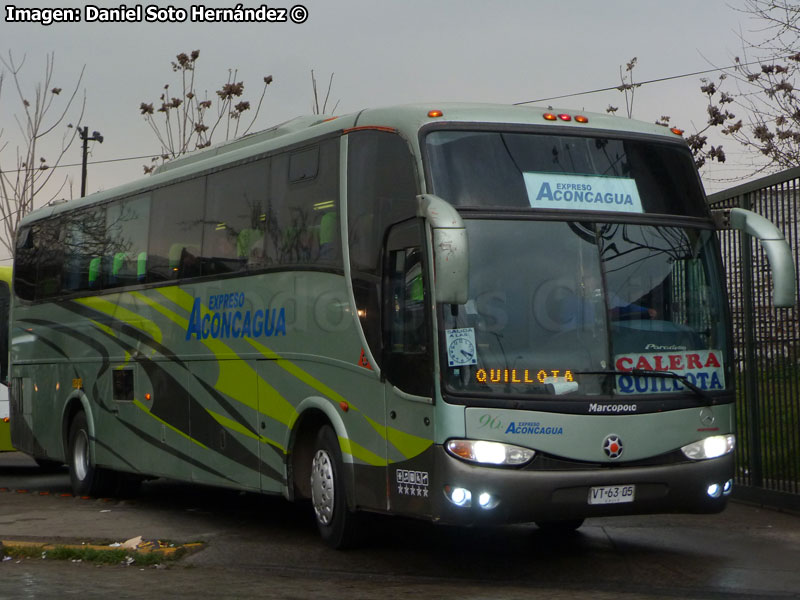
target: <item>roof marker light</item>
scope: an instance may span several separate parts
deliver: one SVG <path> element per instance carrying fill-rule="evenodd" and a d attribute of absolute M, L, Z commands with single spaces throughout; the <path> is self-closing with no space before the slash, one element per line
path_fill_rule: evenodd
<path fill-rule="evenodd" d="M 589 122 L 589 120 L 586 116 L 580 115 L 579 115 L 574 118 L 576 122 L 584 124 Z"/>
<path fill-rule="evenodd" d="M 555 114 L 551 113 L 545 113 L 544 112 L 543 117 L 545 120 L 553 121 L 558 119 L 557 118 Z"/>
<path fill-rule="evenodd" d="M 558 115 L 558 118 L 563 121 L 571 121 L 572 119 L 571 115 L 563 113 L 562 113 Z"/>
<path fill-rule="evenodd" d="M 441 117 L 443 116 L 443 112 L 441 110 L 435 109 L 434 110 L 430 110 L 427 115 L 428 117 L 433 118 Z"/>
<path fill-rule="evenodd" d="M 680 129 L 676 127 L 674 127 L 669 130 L 676 135 L 682 136 L 684 134 L 684 130 Z"/>

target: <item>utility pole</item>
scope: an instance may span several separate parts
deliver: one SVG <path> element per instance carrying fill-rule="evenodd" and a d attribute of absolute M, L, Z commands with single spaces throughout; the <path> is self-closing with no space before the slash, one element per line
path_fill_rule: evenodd
<path fill-rule="evenodd" d="M 102 143 L 104 138 L 99 132 L 93 131 L 92 136 L 88 137 L 88 125 L 78 129 L 80 137 L 83 141 L 82 154 L 82 168 L 81 191 L 81 197 L 85 197 L 86 193 L 87 168 L 88 146 L 88 141 L 95 141 Z"/>

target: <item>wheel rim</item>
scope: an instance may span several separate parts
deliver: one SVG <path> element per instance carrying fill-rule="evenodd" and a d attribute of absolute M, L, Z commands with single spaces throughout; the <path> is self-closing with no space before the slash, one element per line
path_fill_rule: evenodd
<path fill-rule="evenodd" d="M 327 451 L 321 449 L 316 452 L 312 463 L 311 478 L 312 504 L 318 521 L 324 525 L 330 525 L 333 515 L 335 494 L 333 465 L 330 457 Z"/>
<path fill-rule="evenodd" d="M 79 430 L 76 436 L 73 451 L 73 462 L 75 474 L 79 481 L 83 481 L 87 476 L 89 468 L 89 450 L 88 437 L 85 431 Z"/>

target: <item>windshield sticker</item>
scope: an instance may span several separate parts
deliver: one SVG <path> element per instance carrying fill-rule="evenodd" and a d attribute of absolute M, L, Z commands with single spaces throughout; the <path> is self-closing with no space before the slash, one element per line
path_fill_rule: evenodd
<path fill-rule="evenodd" d="M 640 213 L 644 212 L 635 180 L 628 178 L 565 174 L 556 174 L 524 172 L 524 179 L 531 207 L 561 210 L 586 210 L 612 212 L 627 212 Z"/>
<path fill-rule="evenodd" d="M 449 367 L 457 367 L 477 364 L 477 357 L 474 328 L 446 329 L 446 341 L 448 364 Z"/>
<path fill-rule="evenodd" d="M 616 377 L 618 393 L 623 394 L 671 393 L 684 391 L 689 388 L 680 381 L 683 377 L 701 390 L 724 390 L 725 380 L 722 353 L 718 350 L 686 350 L 654 353 L 634 353 L 615 356 L 615 369 L 620 372 L 631 372 L 631 374 L 618 374 Z M 646 376 L 634 374 L 638 370 L 651 372 Z M 654 372 L 664 372 L 665 377 L 653 376 Z M 680 377 L 673 378 L 673 374 Z"/>

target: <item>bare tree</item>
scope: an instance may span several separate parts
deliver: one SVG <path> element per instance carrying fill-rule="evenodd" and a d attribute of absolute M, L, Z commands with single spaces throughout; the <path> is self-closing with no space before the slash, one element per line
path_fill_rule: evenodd
<path fill-rule="evenodd" d="M 206 92 L 201 99 L 196 90 L 196 67 L 200 53 L 197 49 L 188 54 L 181 52 L 171 64 L 173 72 L 179 74 L 180 80 L 176 96 L 172 96 L 170 84 L 165 84 L 159 98 L 160 104 L 141 102 L 140 112 L 155 135 L 161 147 L 161 161 L 168 160 L 182 155 L 192 150 L 210 146 L 215 135 L 224 137 L 223 141 L 245 135 L 249 132 L 259 115 L 268 85 L 273 82 L 271 74 L 263 78 L 263 86 L 256 106 L 253 110 L 249 101 L 241 100 L 245 87 L 243 82 L 237 82 L 238 70 L 229 70 L 227 79 L 216 93 L 216 108 Z M 247 127 L 242 127 L 242 119 L 248 110 L 253 115 Z M 153 172 L 155 165 L 144 166 L 145 173 Z"/>
<path fill-rule="evenodd" d="M 326 93 L 322 106 L 320 106 L 320 101 L 317 86 L 317 81 L 313 68 L 311 72 L 312 88 L 314 101 L 312 107 L 312 114 L 318 115 L 321 114 L 326 114 L 328 102 L 330 97 L 334 75 L 334 73 L 331 73 Z M 339 102 L 338 99 L 331 110 L 331 114 L 335 113 L 337 107 L 338 107 Z"/>
<path fill-rule="evenodd" d="M 692 152 L 697 169 L 704 165 L 707 160 L 714 160 L 724 163 L 726 158 L 721 145 L 716 147 L 707 143 L 707 137 L 705 133 L 715 125 L 710 121 L 700 130 L 687 136 L 686 140 Z M 625 94 L 626 112 L 628 118 L 633 118 L 635 90 L 642 85 L 635 83 L 633 73 L 638 61 L 637 57 L 633 57 L 625 66 L 625 71 L 620 65 L 620 75 L 621 85 L 615 89 Z M 671 116 L 663 115 L 654 122 L 658 125 L 668 127 L 671 123 Z M 605 111 L 614 115 L 620 108 L 610 104 Z"/>
<path fill-rule="evenodd" d="M 634 84 L 633 71 L 638 61 L 638 57 L 634 57 L 626 64 L 624 72 L 622 66 L 619 66 L 621 85 L 616 89 L 624 94 L 626 107 L 627 118 L 633 118 L 633 111 L 635 92 L 642 84 Z M 606 110 L 607 113 L 616 114 L 618 107 L 609 105 Z"/>
<path fill-rule="evenodd" d="M 735 67 L 722 73 L 716 81 L 703 80 L 702 92 L 708 99 L 707 125 L 766 158 L 764 165 L 754 171 L 769 171 L 797 166 L 800 162 L 800 98 L 795 87 L 800 83 L 800 4 L 795 0 L 746 0 L 743 12 L 750 14 L 761 27 L 754 33 L 764 37 L 763 41 L 751 42 L 742 35 L 743 54 L 735 59 Z"/>
<path fill-rule="evenodd" d="M 25 56 L 18 63 L 10 51 L 8 57 L 0 59 L 4 71 L 0 76 L 0 95 L 6 75 L 21 104 L 21 110 L 13 115 L 18 129 L 19 143 L 11 144 L 3 139 L 7 132 L 0 129 L 0 218 L 2 222 L 0 241 L 9 253 L 13 253 L 13 244 L 19 221 L 34 208 L 34 203 L 41 205 L 61 195 L 69 179 L 65 174 L 63 181 L 53 179 L 57 168 L 77 136 L 78 128 L 69 123 L 62 133 L 60 143 L 45 143 L 45 138 L 50 137 L 63 126 L 75 103 L 84 73 L 83 68 L 70 95 L 62 95 L 63 88 L 54 85 L 55 64 L 54 53 L 47 54 L 43 79 L 33 87 L 32 94 L 25 89 L 21 75 L 25 61 Z M 77 123 L 82 122 L 85 106 L 85 93 L 78 111 Z M 16 149 L 11 160 L 5 158 L 4 153 L 11 146 Z M 52 153 L 50 159 L 46 158 L 45 152 Z M 41 199 L 43 192 L 48 197 Z"/>

